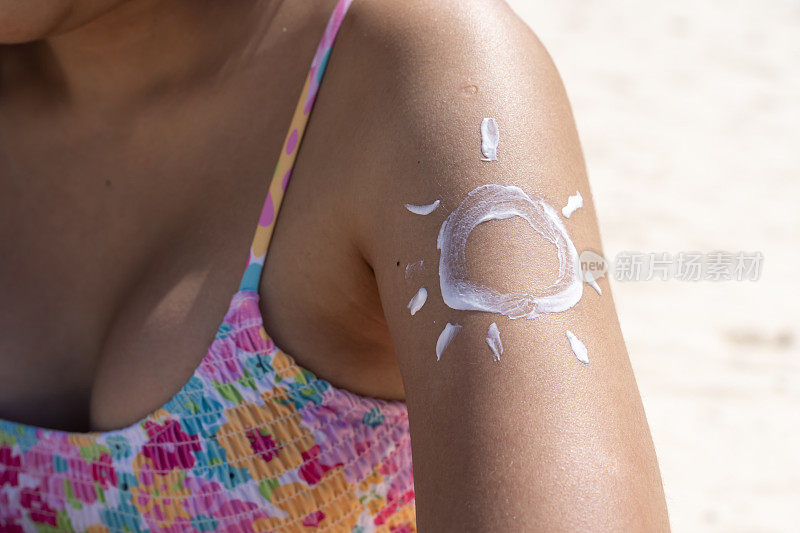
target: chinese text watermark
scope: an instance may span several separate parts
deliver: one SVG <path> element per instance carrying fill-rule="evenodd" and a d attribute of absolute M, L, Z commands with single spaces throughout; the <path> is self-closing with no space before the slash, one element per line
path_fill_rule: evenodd
<path fill-rule="evenodd" d="M 634 281 L 667 280 L 672 279 L 682 281 L 757 281 L 760 277 L 764 259 L 762 252 L 734 252 L 718 251 L 706 253 L 698 252 L 676 252 L 678 253 L 624 251 L 617 254 L 611 263 L 597 253 L 588 250 L 581 253 L 580 257 L 582 270 L 585 280 L 598 279 L 609 273 L 617 281 Z"/>

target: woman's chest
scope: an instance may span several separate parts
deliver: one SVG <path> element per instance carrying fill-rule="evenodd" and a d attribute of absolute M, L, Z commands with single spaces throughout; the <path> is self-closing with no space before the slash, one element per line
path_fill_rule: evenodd
<path fill-rule="evenodd" d="M 208 123 L 191 127 L 177 116 L 164 115 L 162 122 L 146 112 L 139 119 L 112 124 L 81 124 L 74 121 L 61 129 L 56 119 L 50 128 L 3 128 L 4 142 L 0 150 L 0 291 L 4 303 L 0 308 L 0 417 L 18 418 L 42 425 L 71 427 L 88 421 L 90 406 L 99 386 L 126 390 L 124 379 L 136 383 L 142 404 L 153 404 L 153 396 L 172 385 L 181 370 L 204 354 L 204 344 L 223 314 L 244 252 L 268 173 L 269 158 L 248 139 L 259 134 L 279 143 L 279 132 L 230 130 L 228 135 L 216 135 Z"/>
<path fill-rule="evenodd" d="M 66 132 L 67 140 L 21 132 L 0 150 L 0 178 L 5 193 L 0 200 L 0 284 L 3 301 L 0 316 L 0 416 L 45 426 L 73 429 L 108 428 L 122 426 L 162 405 L 183 385 L 204 356 L 239 281 L 283 133 L 280 127 L 249 127 L 223 119 L 191 125 L 173 117 L 143 117 L 127 128 L 112 126 Z M 335 295 L 336 289 L 353 277 L 353 260 L 345 248 L 344 227 L 328 216 L 336 212 L 331 195 L 319 195 L 314 172 L 307 172 L 286 209 L 287 224 L 276 229 L 277 238 L 286 233 L 291 244 L 281 246 L 264 278 L 271 317 L 286 339 L 300 338 L 307 324 L 329 325 L 339 310 L 355 303 Z M 280 322 L 285 310 L 287 316 L 302 314 L 305 326 Z M 327 336 L 332 342 L 342 344 L 335 334 Z"/>

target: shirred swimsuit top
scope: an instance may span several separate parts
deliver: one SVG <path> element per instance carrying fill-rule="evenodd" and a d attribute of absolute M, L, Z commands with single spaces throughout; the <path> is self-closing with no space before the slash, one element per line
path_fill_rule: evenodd
<path fill-rule="evenodd" d="M 416 530 L 410 440 L 406 404 L 360 396 L 334 386 L 301 367 L 275 345 L 264 328 L 259 306 L 258 284 L 277 215 L 337 31 L 352 0 L 339 0 L 316 52 L 269 187 L 241 283 L 207 353 L 186 384 L 161 408 L 126 428 L 105 432 L 75 433 L 0 420 L 0 532 L 84 531 L 89 532 L 329 531 L 406 533 Z"/>

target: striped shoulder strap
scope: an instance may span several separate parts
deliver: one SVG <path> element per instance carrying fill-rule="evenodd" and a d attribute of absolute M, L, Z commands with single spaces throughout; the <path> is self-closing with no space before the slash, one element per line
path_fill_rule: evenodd
<path fill-rule="evenodd" d="M 274 172 L 270 180 L 268 192 L 261 213 L 250 250 L 248 262 L 238 290 L 258 292 L 262 270 L 277 218 L 291 175 L 299 147 L 325 71 L 334 41 L 346 13 L 353 0 L 339 0 L 329 20 L 312 62 L 311 67 L 298 102 Z"/>

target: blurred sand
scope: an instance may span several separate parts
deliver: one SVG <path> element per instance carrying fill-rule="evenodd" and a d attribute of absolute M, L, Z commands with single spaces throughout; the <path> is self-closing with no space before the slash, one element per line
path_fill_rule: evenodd
<path fill-rule="evenodd" d="M 609 2 L 508 0 L 548 48 L 560 70 L 572 102 L 585 153 L 607 258 L 626 250 L 650 252 L 711 251 L 761 251 L 765 256 L 760 282 L 667 281 L 613 282 L 615 299 L 658 452 L 674 530 L 678 532 L 800 531 L 800 253 L 800 180 L 800 5 L 797 1 L 725 2 L 712 0 L 667 2 L 613 0 Z"/>

